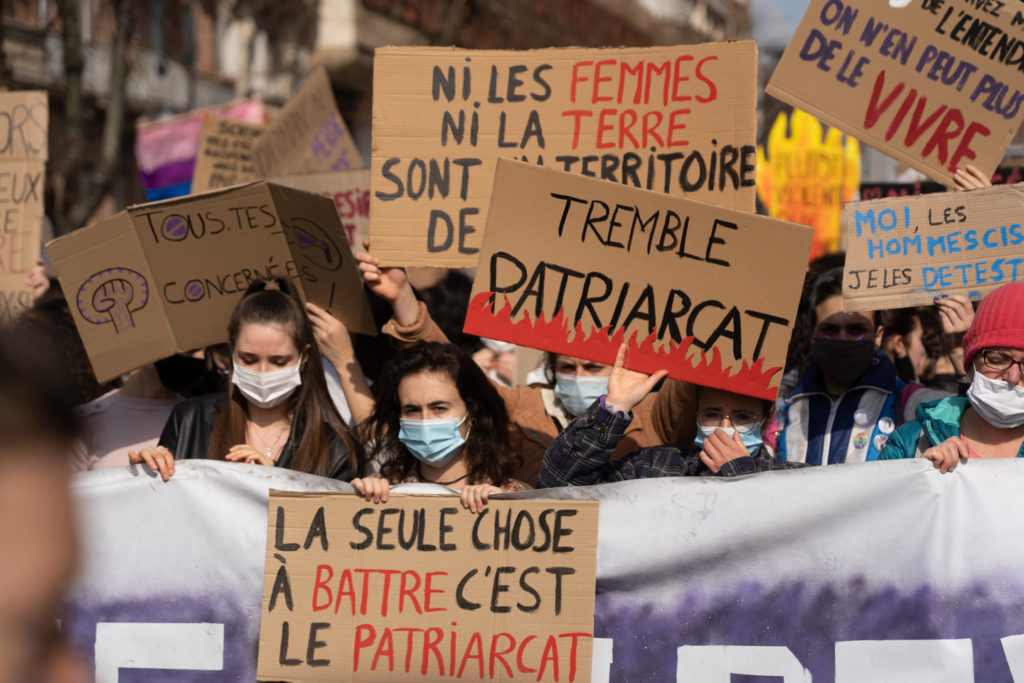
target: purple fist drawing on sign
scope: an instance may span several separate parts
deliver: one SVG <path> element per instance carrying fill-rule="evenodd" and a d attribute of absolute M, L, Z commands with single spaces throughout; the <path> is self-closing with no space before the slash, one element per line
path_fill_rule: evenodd
<path fill-rule="evenodd" d="M 147 304 L 149 295 L 148 284 L 143 276 L 135 271 L 124 268 L 111 268 L 99 272 L 88 279 L 79 289 L 77 299 L 77 307 L 84 319 L 93 324 L 100 325 L 108 323 L 113 324 L 117 333 L 134 328 L 133 312 L 140 310 Z"/>

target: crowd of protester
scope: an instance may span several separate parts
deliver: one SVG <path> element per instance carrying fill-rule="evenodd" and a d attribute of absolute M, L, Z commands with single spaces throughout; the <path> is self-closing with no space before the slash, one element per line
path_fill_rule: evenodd
<path fill-rule="evenodd" d="M 461 334 L 470 279 L 454 271 L 418 292 L 403 268 L 382 268 L 366 242 L 356 258 L 386 344 L 351 335 L 328 311 L 300 300 L 287 279 L 253 283 L 225 324 L 227 344 L 168 357 L 134 370 L 115 384 L 100 386 L 95 380 L 58 283 L 32 273 L 36 302 L 0 338 L 0 398 L 4 405 L 0 468 L 16 470 L 11 444 L 25 444 L 38 471 L 21 474 L 41 489 L 52 483 L 53 462 L 73 471 L 128 466 L 168 481 L 178 460 L 207 459 L 285 468 L 351 482 L 365 499 L 386 504 L 392 485 L 426 481 L 456 490 L 466 510 L 481 512 L 492 494 L 541 487 L 597 484 L 646 477 L 736 475 L 921 456 L 946 473 L 970 458 L 1024 456 L 1024 283 L 1005 284 L 985 297 L 977 311 L 965 296 L 939 296 L 931 306 L 882 311 L 847 311 L 842 296 L 842 254 L 810 263 L 777 403 L 667 378 L 667 368 L 650 376 L 628 370 L 624 347 L 612 366 L 548 352 L 526 382 L 515 384 L 510 346 Z M 53 526 L 47 537 L 68 533 L 62 506 L 51 507 L 39 521 Z M 57 584 L 72 561 L 73 542 L 50 563 Z M 986 184 L 974 170 L 956 177 L 963 190 Z M 31 367 L 47 367 L 59 380 L 35 380 L 25 373 Z M 54 451 L 72 454 L 60 461 Z"/>

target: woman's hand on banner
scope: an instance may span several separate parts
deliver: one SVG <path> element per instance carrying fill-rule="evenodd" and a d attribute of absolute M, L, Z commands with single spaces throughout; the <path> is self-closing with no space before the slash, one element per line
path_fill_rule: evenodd
<path fill-rule="evenodd" d="M 702 461 L 713 473 L 717 474 L 725 463 L 751 455 L 744 444 L 739 433 L 734 431 L 731 437 L 723 429 L 716 429 L 703 440 L 703 449 L 699 455 Z"/>
<path fill-rule="evenodd" d="M 621 344 L 618 350 L 612 372 L 609 378 L 608 391 L 605 401 L 606 408 L 614 413 L 618 411 L 629 414 L 634 406 L 641 402 L 668 373 L 663 369 L 651 375 L 629 370 L 625 367 L 627 352 L 626 344 Z"/>
<path fill-rule="evenodd" d="M 481 513 L 488 502 L 489 495 L 495 493 L 501 493 L 501 488 L 487 484 L 480 484 L 478 485 L 467 485 L 462 489 L 460 498 L 463 507 L 473 513 Z"/>
<path fill-rule="evenodd" d="M 233 462 L 238 462 L 246 464 L 256 464 L 271 467 L 275 464 L 273 459 L 269 456 L 250 445 L 246 444 L 240 444 L 231 447 L 225 456 L 225 460 Z"/>
<path fill-rule="evenodd" d="M 941 443 L 926 450 L 922 453 L 921 457 L 932 461 L 935 468 L 939 469 L 941 473 L 947 473 L 952 471 L 960 461 L 966 461 L 969 457 L 969 448 L 966 442 L 959 436 L 952 436 Z"/>
<path fill-rule="evenodd" d="M 963 190 L 967 190 L 980 189 L 992 186 L 991 180 L 975 167 L 969 164 L 963 169 L 958 168 L 954 174 L 954 180 L 956 184 L 956 189 Z"/>
<path fill-rule="evenodd" d="M 138 464 L 144 464 L 149 467 L 152 471 L 159 473 L 165 483 L 175 472 L 175 463 L 173 455 L 168 449 L 162 446 L 154 446 L 145 448 L 137 452 L 133 451 L 129 451 L 129 463 L 133 465 Z"/>
<path fill-rule="evenodd" d="M 367 500 L 376 503 L 387 503 L 389 494 L 389 483 L 387 479 L 377 476 L 362 478 L 355 478 L 350 482 L 359 494 Z"/>

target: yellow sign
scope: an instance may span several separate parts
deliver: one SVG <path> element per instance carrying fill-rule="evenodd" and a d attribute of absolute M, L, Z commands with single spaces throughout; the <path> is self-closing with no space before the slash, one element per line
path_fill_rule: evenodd
<path fill-rule="evenodd" d="M 814 117 L 800 110 L 794 110 L 790 119 L 784 111 L 776 119 L 769 133 L 766 150 L 759 145 L 757 152 L 757 193 L 771 217 L 812 227 L 814 234 L 810 255 L 812 259 L 840 250 L 840 218 L 843 203 L 852 200 L 860 181 L 860 158 L 858 142 L 847 135 L 844 145 L 840 130 L 831 127 L 824 136 L 822 124 Z M 787 137 L 787 122 L 791 131 Z"/>

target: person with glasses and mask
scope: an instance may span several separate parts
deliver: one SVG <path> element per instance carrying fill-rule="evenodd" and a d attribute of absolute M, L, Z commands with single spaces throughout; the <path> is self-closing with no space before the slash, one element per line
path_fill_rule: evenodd
<path fill-rule="evenodd" d="M 130 464 L 145 463 L 165 480 L 174 474 L 174 459 L 211 459 L 281 467 L 346 481 L 359 473 L 362 451 L 358 440 L 339 414 L 330 397 L 324 377 L 318 343 L 323 343 L 316 330 L 328 312 L 311 306 L 306 314 L 290 282 L 283 277 L 251 284 L 233 312 L 227 329 L 232 362 L 228 393 L 214 394 L 179 403 L 172 411 L 156 446 L 129 453 Z"/>
<path fill-rule="evenodd" d="M 613 461 L 612 456 L 632 418 L 632 409 L 642 401 L 667 374 L 663 369 L 651 376 L 625 369 L 626 346 L 621 346 L 609 381 L 607 394 L 571 423 L 552 443 L 546 452 L 539 476 L 537 488 L 598 484 L 642 478 L 704 475 L 735 476 L 767 470 L 800 468 L 804 463 L 788 463 L 776 459 L 762 441 L 762 430 L 770 415 L 773 402 L 713 388 L 698 386 L 696 415 L 690 417 L 696 428 L 696 438 L 691 446 L 685 449 L 672 445 L 660 445 L 642 448 Z"/>
<path fill-rule="evenodd" d="M 916 408 L 921 402 L 947 397 L 949 393 L 927 389 L 917 384 L 907 384 L 898 377 L 896 369 L 885 353 L 879 350 L 882 334 L 878 313 L 870 311 L 846 311 L 842 296 L 843 268 L 839 267 L 823 273 L 814 284 L 810 302 L 814 317 L 811 362 L 804 371 L 797 385 L 786 398 L 767 437 L 769 443 L 775 443 L 777 456 L 785 461 L 822 465 L 876 460 L 897 427 L 914 418 Z"/>
<path fill-rule="evenodd" d="M 971 382 L 965 396 L 953 396 L 918 406 L 915 420 L 900 427 L 889 440 L 880 459 L 896 459 L 922 457 L 930 460 L 943 473 L 952 471 L 959 462 L 974 458 L 1024 457 L 1024 283 L 1011 283 L 994 290 L 984 298 L 963 341 L 965 364 Z"/>
<path fill-rule="evenodd" d="M 574 417 L 582 414 L 607 391 L 611 366 L 559 354 L 547 354 L 545 374 L 552 387 L 519 386 L 512 388 L 496 386 L 511 420 L 514 447 L 523 460 L 515 474 L 516 478 L 529 483 L 536 481 L 545 450 Z M 692 413 L 695 405 L 695 385 L 668 379 L 662 387 L 636 406 L 633 419 L 627 427 L 614 457 L 620 457 L 641 447 L 668 443 L 682 445 L 692 443 L 694 436 L 693 423 L 680 417 Z M 356 254 L 366 284 L 373 293 L 391 304 L 394 315 L 382 328 L 382 332 L 391 337 L 402 347 L 426 341 L 446 343 L 448 339 L 431 318 L 426 306 L 417 300 L 405 271 L 400 268 L 381 267 L 378 259 L 365 252 Z M 370 249 L 368 240 L 363 247 Z"/>
<path fill-rule="evenodd" d="M 528 490 L 531 486 L 512 477 L 521 461 L 510 442 L 509 420 L 502 400 L 494 386 L 472 358 L 453 345 L 424 341 L 400 352 L 385 365 L 376 383 L 377 401 L 373 412 L 364 427 L 365 437 L 381 466 L 379 474 L 352 480 L 353 487 L 370 502 L 387 503 L 390 485 L 402 483 L 432 483 L 448 487 L 460 493 L 463 507 L 474 513 L 482 512 L 492 493 Z"/>

